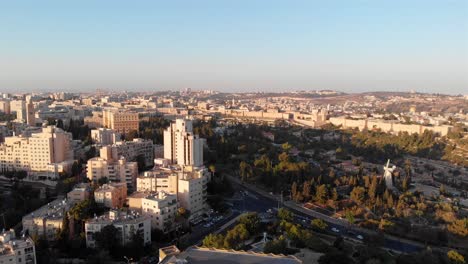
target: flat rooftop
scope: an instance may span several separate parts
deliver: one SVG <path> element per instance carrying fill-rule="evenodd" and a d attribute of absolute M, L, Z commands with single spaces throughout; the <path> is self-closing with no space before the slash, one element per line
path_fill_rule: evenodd
<path fill-rule="evenodd" d="M 226 250 L 206 248 L 196 247 L 191 247 L 186 250 L 177 256 L 180 259 L 185 259 L 188 263 L 193 264 L 203 263 L 206 264 L 216 264 L 220 263 L 227 264 L 299 264 L 303 262 L 302 261 L 293 256 L 289 256 L 269 254 L 242 251 Z"/>
<path fill-rule="evenodd" d="M 40 218 L 53 219 L 63 219 L 63 214 L 68 211 L 71 207 L 71 203 L 65 198 L 56 198 L 58 199 L 52 201 L 46 205 L 45 205 L 34 211 L 24 216 L 23 215 L 23 220 L 28 219 Z"/>

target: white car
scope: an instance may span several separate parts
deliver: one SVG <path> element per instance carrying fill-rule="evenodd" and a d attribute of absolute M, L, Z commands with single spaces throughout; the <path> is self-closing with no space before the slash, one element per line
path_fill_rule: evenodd
<path fill-rule="evenodd" d="M 332 230 L 332 231 L 336 233 L 339 233 L 340 231 L 340 230 L 334 227 L 330 229 Z"/>
<path fill-rule="evenodd" d="M 356 236 L 359 240 L 363 240 L 364 239 L 362 235 L 358 235 Z"/>

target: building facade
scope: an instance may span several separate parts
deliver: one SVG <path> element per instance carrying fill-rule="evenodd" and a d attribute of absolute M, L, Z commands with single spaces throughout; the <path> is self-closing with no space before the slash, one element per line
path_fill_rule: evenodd
<path fill-rule="evenodd" d="M 62 228 L 63 218 L 71 207 L 73 205 L 65 199 L 57 199 L 30 213 L 22 217 L 23 232 L 31 236 L 35 235 L 42 236 L 47 240 L 52 241 L 56 239 L 56 235 L 58 231 Z"/>
<path fill-rule="evenodd" d="M 177 164 L 181 166 L 193 166 L 198 167 L 203 165 L 203 150 L 204 140 L 197 135 L 193 134 L 193 125 L 192 120 L 186 119 L 176 119 L 175 123 L 172 123 L 164 132 L 164 158 L 170 160 L 172 164 Z"/>
<path fill-rule="evenodd" d="M 32 133 L 30 137 L 15 136 L 11 137 L 6 137 L 4 143 L 0 145 L 0 171 L 24 170 L 30 172 L 69 172 L 73 163 L 73 150 L 71 146 L 72 138 L 71 134 L 53 126 L 44 127 L 40 133 Z"/>
<path fill-rule="evenodd" d="M 20 238 L 16 236 L 14 230 L 11 230 L 2 232 L 0 235 L 0 263 L 11 264 L 36 264 L 35 245 L 33 240 L 28 236 L 24 236 Z"/>
<path fill-rule="evenodd" d="M 125 204 L 127 197 L 127 187 L 126 183 L 108 183 L 110 184 L 105 184 L 96 189 L 94 193 L 94 199 L 97 204 L 101 204 L 109 208 L 121 208 Z"/>
<path fill-rule="evenodd" d="M 100 232 L 102 228 L 109 225 L 113 225 L 118 231 L 116 235 L 118 238 L 120 245 L 125 245 L 131 242 L 134 235 L 138 233 L 142 235 L 143 240 L 145 244 L 151 244 L 151 220 L 147 216 L 143 216 L 136 212 L 112 210 L 104 215 L 95 217 L 86 221 L 85 226 L 86 243 L 87 247 L 94 248 L 98 246 L 96 240 L 96 233 Z"/>
<path fill-rule="evenodd" d="M 121 141 L 121 134 L 111 129 L 103 128 L 97 128 L 99 129 L 95 129 L 91 130 L 91 138 L 93 142 L 93 143 L 103 145 L 111 145 Z"/>
<path fill-rule="evenodd" d="M 175 229 L 175 220 L 177 212 L 177 196 L 163 191 L 154 193 L 135 193 L 129 197 L 129 208 L 140 211 L 144 216 L 148 216 L 151 220 L 151 225 L 152 229 L 158 229 L 166 233 Z"/>
<path fill-rule="evenodd" d="M 103 127 L 112 129 L 116 131 L 124 134 L 134 130 L 139 131 L 139 117 L 138 113 L 132 112 L 123 111 L 115 110 L 103 110 Z"/>

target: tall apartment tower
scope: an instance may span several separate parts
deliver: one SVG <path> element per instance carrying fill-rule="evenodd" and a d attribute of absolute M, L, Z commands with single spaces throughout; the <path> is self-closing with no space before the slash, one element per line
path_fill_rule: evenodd
<path fill-rule="evenodd" d="M 164 132 L 164 158 L 170 160 L 172 164 L 177 164 L 183 166 L 193 166 L 198 167 L 203 165 L 203 139 L 199 138 L 199 136 L 193 134 L 193 122 L 189 119 L 178 119 L 170 125 Z"/>
<path fill-rule="evenodd" d="M 25 101 L 23 100 L 12 100 L 10 103 L 10 111 L 16 113 L 16 120 L 20 121 L 21 122 L 25 122 L 26 120 L 26 112 Z"/>
<path fill-rule="evenodd" d="M 27 96 L 26 99 L 26 105 L 25 103 L 26 109 L 26 123 L 31 126 L 35 126 L 35 116 L 34 105 L 32 101 L 31 96 Z"/>

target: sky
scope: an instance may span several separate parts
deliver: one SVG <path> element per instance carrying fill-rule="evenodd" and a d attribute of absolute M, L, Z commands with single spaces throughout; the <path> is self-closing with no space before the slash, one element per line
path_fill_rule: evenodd
<path fill-rule="evenodd" d="M 468 94 L 468 1 L 433 0 L 372 0 L 366 1 L 278 0 L 134 0 L 77 0 L 73 1 L 53 0 L 0 0 L 0 92 L 15 91 L 93 91 L 97 89 L 139 91 L 178 90 L 188 87 L 195 89 L 211 89 L 221 91 L 285 91 L 331 89 L 346 92 L 381 91 L 408 91 Z"/>

